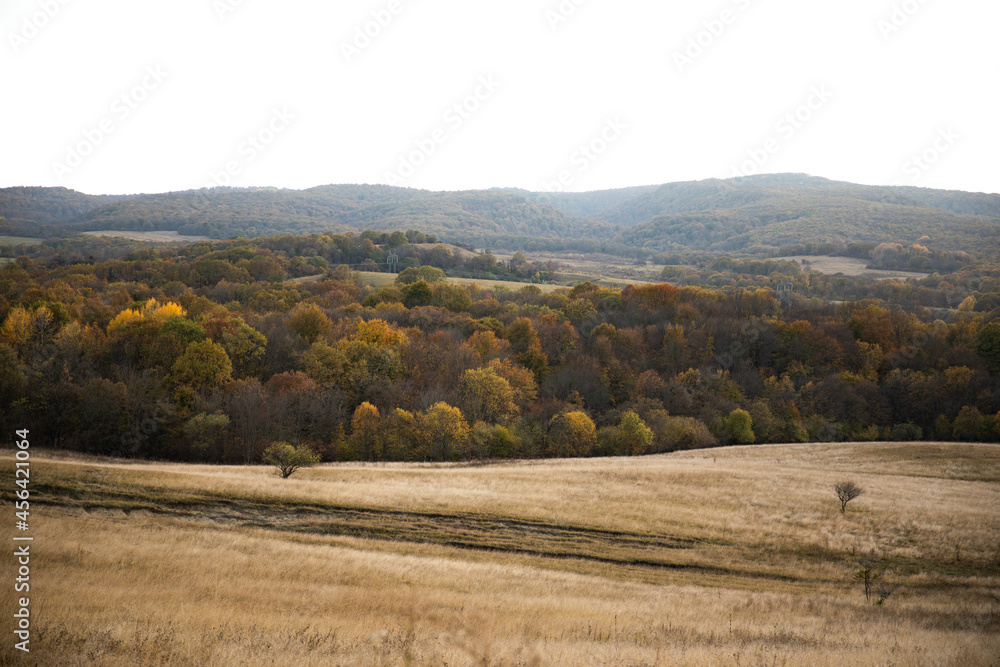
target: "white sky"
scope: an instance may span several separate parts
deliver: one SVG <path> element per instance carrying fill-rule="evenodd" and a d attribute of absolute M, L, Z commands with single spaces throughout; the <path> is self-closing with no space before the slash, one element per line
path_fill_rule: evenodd
<path fill-rule="evenodd" d="M 325 2 L 298 0 L 6 0 L 0 4 L 0 121 L 0 185 L 62 185 L 90 193 L 156 192 L 202 187 L 213 182 L 302 188 L 331 183 L 386 183 L 421 143 L 435 148 L 401 185 L 441 190 L 512 187 L 540 190 L 561 178 L 565 190 L 588 190 L 730 176 L 736 171 L 801 172 L 847 181 L 1000 192 L 999 3 L 994 0 L 724 0 L 700 2 L 656 2 L 648 0 L 389 0 Z M 399 10 L 350 63 L 342 50 L 378 11 Z M 707 22 L 720 35 L 701 34 L 706 49 L 681 69 L 676 58 Z M 500 83 L 493 93 L 483 86 L 465 119 L 448 109 L 474 93 L 481 77 Z M 782 117 L 811 101 L 816 110 L 799 109 L 804 122 L 787 123 Z M 553 28 L 551 14 L 562 6 L 576 10 Z M 150 68 L 167 73 L 161 83 L 144 73 Z M 895 6 L 900 28 L 887 34 Z M 811 97 L 811 90 L 826 88 L 832 98 Z M 260 151 L 244 142 L 258 134 Z M 576 152 L 593 141 L 591 156 Z M 931 165 L 911 161 L 925 153 Z M 763 165 L 747 163 L 753 153 Z"/>

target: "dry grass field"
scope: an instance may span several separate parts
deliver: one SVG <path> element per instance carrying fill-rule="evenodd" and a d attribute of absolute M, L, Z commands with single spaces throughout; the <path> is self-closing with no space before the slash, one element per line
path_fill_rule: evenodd
<path fill-rule="evenodd" d="M 486 465 L 327 464 L 282 480 L 265 468 L 139 463 L 35 451 L 32 460 L 32 653 L 16 656 L 9 638 L 0 649 L 0 664 L 79 665 L 951 665 L 1000 665 L 1000 447 L 982 445 L 865 443 L 861 444 L 762 446 L 684 452 L 647 458 L 509 462 Z M 887 583 L 899 588 L 879 607 L 865 601 L 862 585 L 852 580 L 860 558 L 877 560 Z M 832 484 L 852 479 L 867 491 L 842 514 Z M 1 453 L 5 504 L 11 503 L 13 454 Z M 0 558 L 5 582 L 13 581 L 12 558 Z M 10 544 L 13 516 L 1 523 L 0 537 Z"/>
<path fill-rule="evenodd" d="M 489 288 L 499 286 L 507 287 L 514 292 L 530 284 L 518 282 L 483 279 L 473 279 L 457 277 L 448 277 L 447 282 L 454 284 L 476 284 L 484 288 Z M 393 283 L 397 274 L 368 272 L 358 272 L 357 274 L 362 283 L 376 286 Z M 545 294 L 565 287 L 561 285 L 548 284 L 536 284 Z M 314 280 L 318 277 L 310 277 L 297 280 Z"/>
<path fill-rule="evenodd" d="M 835 256 L 796 256 L 777 258 L 795 261 L 802 265 L 823 274 L 834 275 L 841 273 L 847 276 L 860 276 L 864 275 L 888 279 L 926 278 L 930 274 L 926 273 L 867 269 L 869 261 L 857 258 Z"/>
<path fill-rule="evenodd" d="M 191 243 L 202 241 L 211 241 L 211 237 L 192 235 L 182 235 L 178 232 L 174 231 L 157 231 L 151 232 L 106 230 L 104 231 L 93 231 L 83 232 L 84 235 L 103 237 L 121 238 L 133 240 L 150 242 Z"/>

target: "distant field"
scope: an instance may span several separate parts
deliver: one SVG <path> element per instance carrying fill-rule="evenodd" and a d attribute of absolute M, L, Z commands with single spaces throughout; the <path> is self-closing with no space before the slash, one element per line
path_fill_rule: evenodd
<path fill-rule="evenodd" d="M 507 462 L 490 465 L 327 464 L 282 481 L 264 468 L 142 463 L 32 451 L 32 659 L 33 664 L 308 665 L 996 665 L 1000 644 L 1000 448 L 988 445 L 868 443 L 760 446 L 694 451 L 642 458 Z M 863 556 L 877 561 L 893 594 L 879 607 L 865 601 L 862 584 L 852 579 Z M 847 478 L 867 490 L 842 514 L 831 485 Z M 12 502 L 13 453 L 5 450 L 0 475 L 6 503 Z M 12 641 L 0 646 L 0 664 L 16 664 Z M 0 577 L 14 581 L 14 559 L 0 558 Z M 0 537 L 10 543 L 14 520 L 3 522 Z"/>
<path fill-rule="evenodd" d="M 594 256 L 572 253 L 525 252 L 526 257 L 532 261 L 542 262 L 555 261 L 562 269 L 586 275 L 592 280 L 618 281 L 624 284 L 642 284 L 648 281 L 657 282 L 662 267 L 647 265 L 639 265 L 621 257 L 603 256 Z M 512 253 L 501 253 L 496 256 L 507 261 L 512 257 Z"/>
<path fill-rule="evenodd" d="M 123 238 L 140 241 L 157 242 L 174 242 L 191 243 L 201 241 L 211 241 L 212 239 L 204 236 L 182 235 L 175 231 L 144 232 L 111 230 L 104 231 L 95 231 L 83 232 L 83 234 L 91 236 Z"/>
<path fill-rule="evenodd" d="M 649 283 L 642 281 L 600 277 L 583 274 L 557 274 L 561 284 L 529 283 L 496 280 L 453 277 L 448 277 L 447 281 L 454 284 L 476 284 L 482 287 L 490 287 L 503 286 L 515 291 L 529 285 L 533 285 L 539 288 L 544 293 L 549 293 L 587 281 L 591 281 L 606 286 L 622 287 L 632 284 L 640 285 Z M 378 285 L 390 283 L 395 280 L 395 274 L 382 273 L 360 272 L 361 279 L 365 284 Z"/>
<path fill-rule="evenodd" d="M 0 245 L 36 245 L 42 243 L 43 239 L 39 238 L 8 236 L 0 235 Z"/>
<path fill-rule="evenodd" d="M 881 278 L 894 278 L 898 279 L 915 278 L 924 278 L 931 274 L 926 273 L 879 270 L 867 269 L 868 260 L 846 257 L 808 256 L 792 256 L 777 259 L 793 260 L 818 272 L 830 275 L 841 273 L 848 276 L 872 275 Z"/>
<path fill-rule="evenodd" d="M 560 285 L 526 283 L 481 279 L 472 279 L 456 277 L 448 277 L 447 282 L 455 284 L 477 284 L 482 287 L 488 287 L 503 286 L 515 291 L 529 285 L 533 284 L 540 288 L 544 294 L 564 287 Z M 397 274 L 366 272 L 358 272 L 363 283 L 377 286 L 394 282 Z"/>
<path fill-rule="evenodd" d="M 438 246 L 439 245 L 444 245 L 456 256 L 464 260 L 474 257 L 478 254 L 461 247 L 449 244 L 427 243 L 422 244 L 411 244 L 417 248 L 427 250 Z"/>

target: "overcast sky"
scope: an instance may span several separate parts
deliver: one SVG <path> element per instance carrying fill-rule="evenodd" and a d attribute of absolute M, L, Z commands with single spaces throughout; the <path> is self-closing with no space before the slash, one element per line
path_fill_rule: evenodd
<path fill-rule="evenodd" d="M 852 182 L 1000 192 L 1000 55 L 997 48 L 1000 4 L 994 0 L 723 0 L 691 3 L 638 0 L 390 0 L 330 2 L 279 0 L 6 0 L 0 4 L 3 133 L 0 137 L 0 185 L 61 185 L 89 193 L 162 192 L 217 184 L 303 188 L 332 183 L 386 183 L 438 190 L 509 187 L 579 191 L 768 172 L 801 172 Z"/>

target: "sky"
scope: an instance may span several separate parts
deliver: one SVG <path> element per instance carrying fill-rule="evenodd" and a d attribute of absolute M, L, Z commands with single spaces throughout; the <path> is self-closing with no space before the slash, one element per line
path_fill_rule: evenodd
<path fill-rule="evenodd" d="M 535 191 L 583 191 L 765 173 L 797 172 L 857 183 L 1000 192 L 1000 51 L 996 48 L 1000 6 L 995 0 L 723 0 L 699 2 L 655 2 L 648 0 L 387 0 L 330 2 L 279 0 L 6 0 L 0 4 L 0 120 L 0 187 L 24 185 L 63 186 L 91 194 L 158 192 L 215 186 L 304 188 L 333 183 L 379 183 L 435 190 L 517 187 Z"/>

